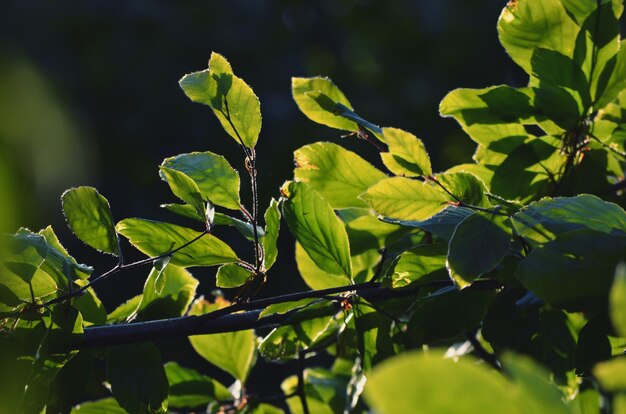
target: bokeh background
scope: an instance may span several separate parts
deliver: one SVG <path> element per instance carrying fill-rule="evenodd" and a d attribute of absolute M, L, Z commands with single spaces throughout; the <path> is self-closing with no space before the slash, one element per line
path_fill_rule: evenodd
<path fill-rule="evenodd" d="M 436 171 L 470 159 L 474 146 L 452 120 L 439 118 L 437 105 L 447 92 L 458 87 L 481 87 L 504 83 L 522 87 L 526 80 L 522 72 L 507 57 L 497 40 L 496 22 L 505 0 L 380 0 L 172 1 L 138 0 L 117 3 L 103 0 L 83 1 L 3 0 L 0 12 L 0 231 L 14 231 L 22 225 L 36 231 L 50 223 L 74 256 L 102 271 L 115 264 L 112 258 L 99 256 L 76 240 L 66 228 L 60 206 L 60 196 L 65 189 L 80 185 L 93 185 L 110 200 L 115 218 L 140 217 L 186 223 L 159 208 L 160 203 L 177 201 L 158 176 L 158 166 L 163 158 L 185 152 L 209 150 L 225 155 L 237 169 L 245 173 L 239 148 L 223 131 L 208 108 L 188 101 L 176 83 L 183 74 L 205 68 L 212 50 L 227 56 L 237 74 L 250 84 L 261 100 L 263 127 L 257 150 L 262 209 L 292 172 L 292 152 L 300 146 L 319 140 L 340 141 L 376 163 L 376 153 L 364 142 L 340 138 L 341 133 L 307 121 L 290 97 L 290 77 L 328 75 L 347 95 L 358 113 L 374 123 L 406 129 L 425 141 Z M 296 275 L 293 259 L 293 240 L 283 230 L 278 263 L 261 295 L 268 295 L 305 288 Z M 141 291 L 148 269 L 115 277 L 97 288 L 109 310 Z M 175 358 L 226 381 L 227 377 L 193 355 L 185 339 L 160 343 L 165 359 Z M 277 375 L 261 368 L 253 373 L 251 387 L 258 393 L 276 392 L 280 378 L 291 372 L 289 365 Z M 213 290 L 214 269 L 199 269 L 193 273 L 201 280 L 200 291 L 207 295 Z M 218 233 L 240 252 L 250 252 L 250 246 L 236 234 L 226 231 Z M 247 181 L 242 179 L 244 200 L 248 200 Z"/>

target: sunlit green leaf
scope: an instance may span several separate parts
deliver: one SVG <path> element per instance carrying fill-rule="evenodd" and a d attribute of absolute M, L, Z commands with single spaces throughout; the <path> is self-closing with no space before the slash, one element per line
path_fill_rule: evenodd
<path fill-rule="evenodd" d="M 195 295 L 199 281 L 192 276 L 186 269 L 170 264 L 168 264 L 162 271 L 155 267 L 152 269 L 144 285 L 144 289 L 141 301 L 138 306 L 136 311 L 138 320 L 165 319 L 184 315 Z M 164 280 L 160 292 L 156 288 L 159 280 Z"/>
<path fill-rule="evenodd" d="M 619 357 L 608 361 L 599 363 L 594 367 L 593 372 L 603 389 L 609 392 L 615 392 L 617 391 L 626 392 L 626 357 Z"/>
<path fill-rule="evenodd" d="M 238 265 L 234 264 L 227 264 L 219 267 L 216 277 L 216 286 L 223 288 L 233 288 L 241 286 L 252 277 L 252 273 L 248 270 Z"/>
<path fill-rule="evenodd" d="M 413 135 L 405 131 L 394 128 L 384 128 L 383 133 L 385 141 L 388 146 L 389 152 L 384 152 L 380 154 L 383 162 L 388 169 L 395 174 L 408 177 L 415 177 L 423 175 L 427 176 L 432 175 L 432 170 L 430 160 L 428 154 L 422 141 Z"/>
<path fill-rule="evenodd" d="M 213 52 L 209 64 L 210 69 L 185 75 L 178 83 L 188 97 L 193 101 L 207 105 L 211 107 L 225 130 L 233 139 L 247 147 L 255 147 L 261 128 L 261 122 L 260 103 L 253 91 L 243 80 L 233 74 L 232 68 L 223 56 Z"/>
<path fill-rule="evenodd" d="M 192 206 L 201 218 L 204 214 L 204 201 L 197 184 L 188 176 L 184 173 L 177 170 L 165 167 L 161 167 L 160 172 L 169 185 L 172 191 L 178 198 Z"/>
<path fill-rule="evenodd" d="M 201 356 L 212 364 L 227 372 L 235 378 L 245 383 L 251 368 L 254 364 L 256 343 L 256 337 L 253 330 L 238 331 L 216 334 L 191 336 L 189 339 L 195 351 Z M 217 303 L 213 304 L 201 298 L 193 302 L 189 315 L 202 315 L 216 310 L 229 304 L 224 300 L 220 298 Z"/>
<path fill-rule="evenodd" d="M 406 221 L 419 221 L 426 220 L 440 212 L 453 201 L 452 197 L 440 188 L 431 183 L 426 183 L 402 177 L 394 177 L 381 180 L 360 196 L 365 201 L 379 214 L 390 219 Z"/>
<path fill-rule="evenodd" d="M 63 209 L 68 225 L 77 237 L 90 246 L 100 251 L 117 255 L 119 254 L 117 239 L 115 232 L 114 223 L 108 201 L 102 196 L 93 187 L 80 187 L 67 190 L 62 196 L 62 203 Z"/>
<path fill-rule="evenodd" d="M 286 193 L 287 198 L 283 204 L 283 215 L 292 233 L 307 253 L 313 262 L 321 269 L 333 274 L 343 274 L 350 278 L 352 277 L 352 268 L 350 258 L 350 249 L 347 234 L 344 225 L 334 212 L 332 208 L 324 198 L 316 191 L 305 183 L 289 182 L 283 186 L 283 192 Z"/>
<path fill-rule="evenodd" d="M 270 305 L 263 310 L 259 316 L 259 317 L 263 317 L 276 314 L 284 314 L 291 311 L 305 307 L 314 302 L 320 300 L 316 298 L 308 298 L 297 301 L 293 301 L 274 304 Z"/>
<path fill-rule="evenodd" d="M 167 253 L 199 237 L 202 234 L 191 229 L 168 223 L 158 222 L 143 219 L 131 218 L 120 221 L 116 226 L 116 230 L 125 237 L 138 249 L 147 255 L 156 257 Z M 171 264 L 184 267 L 199 266 L 210 266 L 227 263 L 232 263 L 238 260 L 236 255 L 228 245 L 211 234 L 205 234 L 197 240 L 172 255 Z"/>
<path fill-rule="evenodd" d="M 448 246 L 442 242 L 435 244 L 426 244 L 414 247 L 402 253 L 398 258 L 389 271 L 389 282 L 392 288 L 397 288 L 409 286 L 416 286 L 436 280 L 444 280 L 448 279 L 448 273 L 446 269 L 446 261 Z"/>
<path fill-rule="evenodd" d="M 240 210 L 240 199 L 239 195 L 240 181 L 238 173 L 233 169 L 224 157 L 207 151 L 208 152 L 197 152 L 178 155 L 174 157 L 168 158 L 163 161 L 162 167 L 178 171 L 186 175 L 194 181 L 204 201 L 209 200 L 214 204 L 220 206 L 233 210 Z M 184 201 L 193 205 L 192 201 L 198 198 L 192 195 L 190 200 L 184 199 L 175 192 L 176 195 Z M 162 176 L 166 181 L 170 181 L 162 170 Z M 188 183 L 189 191 L 195 191 L 191 184 Z"/>
<path fill-rule="evenodd" d="M 350 103 L 342 92 L 328 78 L 317 77 L 313 78 L 292 78 L 292 92 L 294 100 L 302 112 L 310 119 L 318 123 L 334 128 L 351 131 L 358 131 L 359 127 L 356 123 L 340 116 L 335 113 L 335 105 L 338 103 L 344 105 L 351 110 L 353 109 Z M 319 94 L 323 94 L 326 99 L 319 100 Z M 317 95 L 318 99 L 314 99 Z"/>
<path fill-rule="evenodd" d="M 355 207 L 367 207 L 366 203 L 357 197 L 382 179 L 387 176 L 356 154 L 336 144 L 328 142 L 318 142 L 300 148 L 294 152 L 294 156 L 296 167 L 294 174 L 296 180 L 305 182 L 317 191 L 329 202 L 332 207 L 337 209 Z"/>
<path fill-rule="evenodd" d="M 310 413 L 323 414 L 333 414 L 341 412 L 345 409 L 346 401 L 346 388 L 349 380 L 349 376 L 338 375 L 322 368 L 314 368 L 310 369 L 305 369 L 303 373 L 304 383 L 304 388 L 307 401 L 307 405 Z M 286 400 L 291 413 L 296 414 L 304 414 L 300 399 L 296 393 L 298 381 L 296 375 L 286 378 L 282 383 L 281 388 L 285 395 L 293 395 Z"/>
<path fill-rule="evenodd" d="M 78 405 L 72 409 L 71 414 L 127 414 L 127 411 L 122 408 L 117 402 L 114 398 L 106 398 L 101 400 L 84 402 Z"/>
<path fill-rule="evenodd" d="M 119 345 L 108 348 L 106 363 L 106 376 L 114 396 L 121 407 L 132 413 L 146 412 L 157 413 L 165 413 L 167 409 L 167 400 L 169 388 L 167 378 L 162 363 L 160 354 L 156 346 L 151 343 L 139 343 L 141 344 Z"/>
<path fill-rule="evenodd" d="M 295 258 L 298 270 L 305 283 L 312 289 L 318 290 L 333 287 L 349 285 L 351 282 L 350 278 L 342 272 L 338 274 L 330 273 L 319 268 L 316 264 L 310 257 L 300 243 L 296 243 L 295 254 Z"/>
<path fill-rule="evenodd" d="M 570 231 L 587 228 L 607 233 L 621 232 L 626 234 L 626 212 L 618 205 L 604 201 L 597 197 L 592 195 L 583 194 L 575 197 L 567 198 L 563 197 L 551 199 L 545 199 L 529 205 L 513 216 L 512 223 L 517 233 L 534 246 L 542 244 L 552 240 L 560 234 Z"/>
<path fill-rule="evenodd" d="M 265 228 L 265 235 L 263 239 L 263 248 L 265 253 L 264 258 L 264 266 L 266 271 L 270 269 L 276 261 L 278 254 L 277 244 L 280 226 L 281 215 L 278 203 L 273 197 L 269 206 L 265 213 L 264 217 L 266 225 Z"/>
<path fill-rule="evenodd" d="M 469 208 L 449 206 L 429 219 L 422 221 L 414 221 L 394 220 L 386 218 L 383 218 L 384 221 L 398 224 L 409 227 L 414 227 L 433 234 L 445 240 L 451 239 L 457 225 L 467 217 L 473 214 L 475 212 Z"/>

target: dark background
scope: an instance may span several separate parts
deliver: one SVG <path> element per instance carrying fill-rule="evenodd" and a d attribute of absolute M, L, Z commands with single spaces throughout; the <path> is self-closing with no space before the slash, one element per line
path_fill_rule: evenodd
<path fill-rule="evenodd" d="M 482 87 L 504 83 L 520 86 L 527 81 L 522 72 L 507 57 L 497 40 L 496 21 L 505 1 L 465 0 L 429 0 L 399 1 L 371 0 L 277 1 L 84 1 L 4 0 L 0 12 L 0 231 L 14 231 L 22 225 L 36 231 L 50 223 L 68 249 L 78 260 L 95 266 L 98 273 L 115 264 L 113 259 L 99 256 L 74 238 L 66 228 L 58 199 L 66 187 L 92 185 L 110 200 L 116 220 L 135 216 L 186 223 L 157 207 L 162 203 L 177 201 L 158 176 L 158 165 L 166 157 L 186 152 L 208 150 L 225 155 L 242 174 L 243 201 L 249 201 L 246 177 L 239 148 L 221 129 L 208 107 L 189 102 L 176 83 L 184 73 L 205 69 L 212 50 L 228 57 L 236 73 L 252 87 L 261 100 L 263 127 L 257 148 L 262 211 L 284 180 L 291 178 L 293 149 L 318 140 L 340 141 L 341 132 L 307 121 L 290 97 L 290 77 L 328 75 L 346 94 L 359 114 L 375 123 L 407 129 L 425 141 L 436 171 L 470 160 L 474 145 L 452 120 L 439 118 L 437 105 L 447 92 L 458 87 Z M 283 230 L 278 264 L 272 271 L 262 296 L 304 288 L 293 263 L 293 239 Z M 121 274 L 97 287 L 109 310 L 141 291 L 148 269 Z M 165 359 L 175 358 L 227 382 L 227 377 L 190 353 L 187 340 L 160 343 Z M 284 370 L 255 369 L 250 386 L 255 392 L 275 392 L 278 381 L 293 372 L 288 364 Z M 251 251 L 249 244 L 229 230 L 217 233 L 245 257 Z M 208 294 L 213 289 L 214 269 L 197 269 L 201 293 Z M 374 162 L 376 153 L 363 142 L 348 142 L 348 146 Z"/>

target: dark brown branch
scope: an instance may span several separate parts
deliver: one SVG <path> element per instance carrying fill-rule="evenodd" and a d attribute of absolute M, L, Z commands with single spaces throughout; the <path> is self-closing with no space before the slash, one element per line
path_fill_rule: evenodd
<path fill-rule="evenodd" d="M 426 287 L 443 287 L 452 285 L 452 281 L 442 280 L 418 287 L 406 289 L 389 289 L 381 288 L 379 284 L 373 284 L 365 283 L 313 291 L 295 293 L 243 303 L 237 303 L 222 309 L 200 316 L 189 316 L 160 320 L 124 324 L 96 326 L 85 328 L 82 342 L 76 346 L 81 349 L 120 344 L 133 343 L 204 334 L 231 332 L 249 329 L 275 327 L 285 322 L 291 316 L 292 312 L 259 318 L 261 311 L 269 305 L 294 301 L 309 298 L 323 298 L 327 296 L 350 292 L 354 292 L 372 302 L 415 295 L 416 290 Z M 496 289 L 500 287 L 500 283 L 490 280 L 475 281 L 471 288 L 482 289 Z M 340 300 L 342 296 L 336 296 L 332 300 Z"/>
<path fill-rule="evenodd" d="M 299 351 L 298 356 L 298 372 L 297 376 L 298 380 L 297 387 L 297 393 L 299 397 L 303 410 L 303 414 L 310 414 L 306 397 L 304 378 L 305 358 L 307 354 L 303 351 Z"/>

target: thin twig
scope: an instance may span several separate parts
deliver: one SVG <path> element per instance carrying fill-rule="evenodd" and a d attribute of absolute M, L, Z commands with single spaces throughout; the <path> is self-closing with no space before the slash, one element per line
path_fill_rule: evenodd
<path fill-rule="evenodd" d="M 490 365 L 498 371 L 502 371 L 502 367 L 500 362 L 494 354 L 492 354 L 485 349 L 477 338 L 476 336 L 476 332 L 473 332 L 466 335 L 467 338 L 470 342 L 474 349 L 476 353 L 482 360 Z"/>
<path fill-rule="evenodd" d="M 297 389 L 297 393 L 300 399 L 303 411 L 304 414 L 308 414 L 310 413 L 306 397 L 304 378 L 305 358 L 305 352 L 301 350 L 298 353 L 298 372 L 297 379 L 298 377 Z"/>

